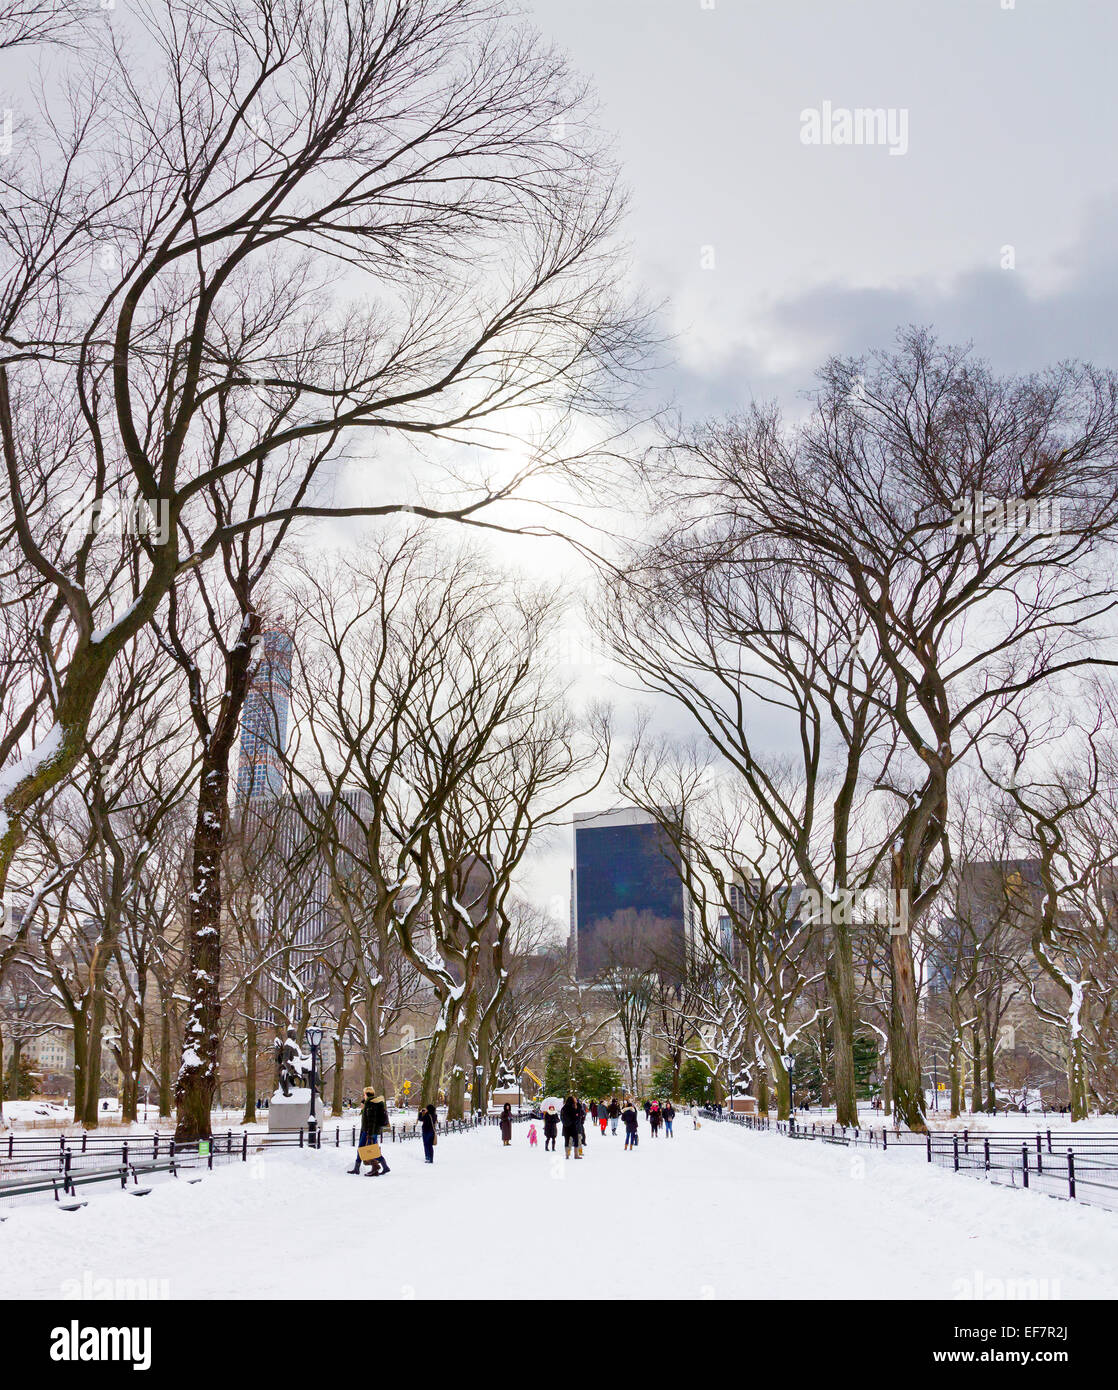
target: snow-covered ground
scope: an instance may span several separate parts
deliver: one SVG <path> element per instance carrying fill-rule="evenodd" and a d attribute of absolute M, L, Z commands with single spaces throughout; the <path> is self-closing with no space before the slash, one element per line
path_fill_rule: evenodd
<path fill-rule="evenodd" d="M 681 1113 L 675 1138 L 652 1140 L 643 1122 L 639 1149 L 624 1153 L 622 1137 L 592 1135 L 582 1162 L 528 1147 L 527 1125 L 515 1126 L 512 1147 L 503 1149 L 496 1128 L 442 1137 L 430 1168 L 417 1141 L 386 1147 L 392 1174 L 376 1179 L 346 1173 L 346 1151 L 275 1150 L 247 1163 L 219 1167 L 195 1185 L 166 1178 L 142 1199 L 99 1188 L 84 1189 L 89 1206 L 69 1214 L 50 1204 L 12 1209 L 0 1229 L 0 1297 L 74 1297 L 100 1289 L 149 1288 L 172 1298 L 292 1297 L 417 1298 L 467 1296 L 493 1298 L 965 1298 L 1014 1287 L 1047 1297 L 1104 1299 L 1118 1297 L 1118 1215 L 967 1179 L 928 1165 L 892 1162 L 892 1155 L 803 1144 L 710 1122 L 696 1131 Z"/>

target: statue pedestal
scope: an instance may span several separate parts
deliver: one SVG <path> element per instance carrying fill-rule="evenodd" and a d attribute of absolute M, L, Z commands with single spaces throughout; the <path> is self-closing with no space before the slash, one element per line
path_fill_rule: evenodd
<path fill-rule="evenodd" d="M 301 1129 L 307 1130 L 310 1112 L 311 1092 L 309 1087 L 297 1088 L 293 1087 L 289 1096 L 284 1096 L 282 1090 L 277 1089 L 271 1098 L 268 1112 L 268 1134 L 297 1132 Z M 316 1107 L 316 1118 L 320 1126 L 324 1117 L 319 1103 Z"/>

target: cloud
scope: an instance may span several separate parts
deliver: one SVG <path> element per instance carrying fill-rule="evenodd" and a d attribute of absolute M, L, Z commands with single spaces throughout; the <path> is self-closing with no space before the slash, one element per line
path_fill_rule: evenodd
<path fill-rule="evenodd" d="M 742 310 L 750 331 L 701 364 L 689 358 L 686 336 L 680 338 L 680 360 L 666 375 L 680 410 L 692 417 L 722 413 L 748 404 L 751 399 L 776 399 L 791 408 L 800 393 L 811 387 L 814 370 L 829 354 L 856 355 L 892 345 L 898 327 L 912 323 L 931 325 L 944 342 L 969 342 L 1001 372 L 1030 372 L 1071 356 L 1105 367 L 1118 364 L 1118 199 L 1095 207 L 1078 240 L 1047 267 L 1030 267 L 1024 248 L 1015 247 L 1016 268 L 976 268 L 960 274 L 945 286 L 920 280 L 891 286 L 857 286 L 835 282 L 821 283 Z"/>

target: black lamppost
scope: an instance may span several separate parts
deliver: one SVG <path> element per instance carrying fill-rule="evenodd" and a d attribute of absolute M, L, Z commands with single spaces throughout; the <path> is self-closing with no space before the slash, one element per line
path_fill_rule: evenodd
<path fill-rule="evenodd" d="M 308 1123 L 308 1137 L 311 1149 L 317 1147 L 316 1091 L 317 1085 L 317 1055 L 325 1030 L 319 1025 L 307 1025 L 305 1036 L 311 1052 L 311 1068 L 310 1085 L 311 1093 Z"/>

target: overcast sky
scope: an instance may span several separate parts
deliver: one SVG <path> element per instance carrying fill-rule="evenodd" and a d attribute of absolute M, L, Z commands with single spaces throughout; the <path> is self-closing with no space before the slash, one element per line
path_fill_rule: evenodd
<path fill-rule="evenodd" d="M 668 296 L 679 364 L 673 375 L 682 406 L 704 412 L 802 388 L 824 354 L 882 345 L 905 320 L 933 321 L 945 337 L 969 340 L 1003 366 L 1029 369 L 1066 354 L 1111 361 L 1115 355 L 1116 96 L 1114 78 L 1118 6 L 1105 0 L 953 0 L 705 0 L 532 0 L 534 18 L 596 84 L 632 193 L 631 233 L 637 275 L 655 297 Z M 801 142 L 801 113 L 826 102 L 834 108 L 884 108 L 906 113 L 909 146 L 902 156 L 879 146 L 809 146 Z M 1010 246 L 1015 269 L 1001 268 Z"/>
<path fill-rule="evenodd" d="M 793 402 L 825 355 L 888 346 L 899 324 L 932 323 L 944 339 L 969 342 L 1002 369 L 1029 370 L 1070 355 L 1118 367 L 1118 218 L 1114 55 L 1118 47 L 1118 4 L 1101 0 L 898 0 L 530 0 L 529 13 L 595 85 L 632 194 L 629 226 L 636 279 L 654 300 L 664 299 L 673 357 L 654 387 L 691 416 L 726 411 L 757 397 Z M 806 145 L 801 139 L 803 111 L 882 107 L 907 123 L 907 151 L 894 156 L 887 146 Z M 570 831 L 532 867 L 532 891 L 565 911 Z"/>

